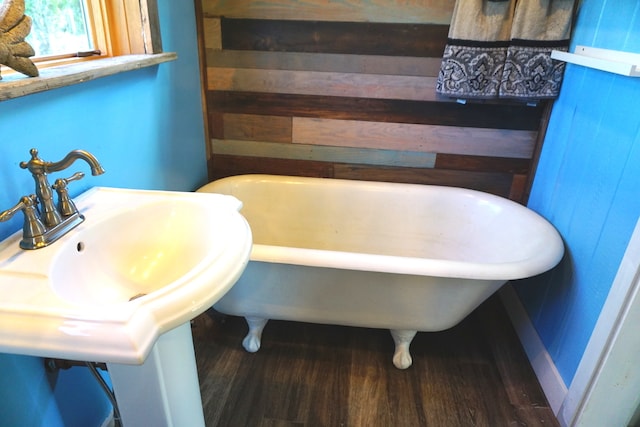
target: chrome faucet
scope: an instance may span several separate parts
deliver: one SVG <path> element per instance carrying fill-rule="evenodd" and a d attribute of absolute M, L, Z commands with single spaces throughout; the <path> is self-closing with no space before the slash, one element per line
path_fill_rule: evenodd
<path fill-rule="evenodd" d="M 75 150 L 70 152 L 61 160 L 57 162 L 46 162 L 38 157 L 38 151 L 34 148 L 30 150 L 31 157 L 29 161 L 20 163 L 21 169 L 28 169 L 35 181 L 35 194 L 23 197 L 17 205 L 10 209 L 0 213 L 0 222 L 8 220 L 18 211 L 23 211 L 25 218 L 23 229 L 23 238 L 19 245 L 24 249 L 36 249 L 47 246 L 52 243 L 82 222 L 85 218 L 78 211 L 68 195 L 67 188 L 67 183 L 84 178 L 84 173 L 76 173 L 67 179 L 57 179 L 53 187 L 49 184 L 47 176 L 48 173 L 61 171 L 71 166 L 76 160 L 81 159 L 88 163 L 94 176 L 103 174 L 104 170 L 96 158 L 89 152 L 82 150 Z M 58 195 L 58 207 L 55 203 L 52 189 L 55 189 Z M 38 213 L 37 207 L 38 202 L 41 207 Z"/>

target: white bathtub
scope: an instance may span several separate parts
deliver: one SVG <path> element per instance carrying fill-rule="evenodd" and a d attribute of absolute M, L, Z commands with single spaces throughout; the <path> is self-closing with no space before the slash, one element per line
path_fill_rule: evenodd
<path fill-rule="evenodd" d="M 390 329 L 397 347 L 392 361 L 399 368 L 408 368 L 412 363 L 408 346 L 417 331 L 440 331 L 456 325 L 507 281 L 537 275 L 555 266 L 563 255 L 564 245 L 556 230 L 538 214 L 507 199 L 471 190 L 450 187 L 263 175 L 244 175 L 219 180 L 204 186 L 199 191 L 233 195 L 243 202 L 242 212 L 252 228 L 254 242 L 249 264 L 240 279 L 213 308 L 223 313 L 246 317 L 250 330 L 243 342 L 245 349 L 252 352 L 259 350 L 262 331 L 268 319 L 273 319 Z"/>

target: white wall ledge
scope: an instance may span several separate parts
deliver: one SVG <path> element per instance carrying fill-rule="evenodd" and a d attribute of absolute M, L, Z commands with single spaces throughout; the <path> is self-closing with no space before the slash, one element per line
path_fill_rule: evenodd
<path fill-rule="evenodd" d="M 128 55 L 84 61 L 71 64 L 39 69 L 40 77 L 27 77 L 18 73 L 3 75 L 0 81 L 0 101 L 12 99 L 31 94 L 85 82 L 103 77 L 156 65 L 178 59 L 174 51 L 168 53 Z"/>
<path fill-rule="evenodd" d="M 575 53 L 570 53 L 554 50 L 552 51 L 551 58 L 591 68 L 631 77 L 640 77 L 640 54 L 628 52 L 582 46 L 576 46 Z"/>

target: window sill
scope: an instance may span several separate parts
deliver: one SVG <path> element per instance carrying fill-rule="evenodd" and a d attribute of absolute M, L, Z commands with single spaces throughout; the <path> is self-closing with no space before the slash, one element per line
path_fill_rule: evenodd
<path fill-rule="evenodd" d="M 167 53 L 151 54 L 127 55 L 100 59 L 89 60 L 72 64 L 40 69 L 40 77 L 27 77 L 18 73 L 4 74 L 8 69 L 3 66 L 3 74 L 0 83 L 0 101 L 7 100 L 49 90 L 68 86 L 93 80 L 98 78 L 152 66 L 177 59 L 177 54 L 173 52 L 165 52 Z"/>

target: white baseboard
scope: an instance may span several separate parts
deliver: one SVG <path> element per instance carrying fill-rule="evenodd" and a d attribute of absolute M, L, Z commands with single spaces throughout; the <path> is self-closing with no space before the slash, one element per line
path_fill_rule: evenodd
<path fill-rule="evenodd" d="M 115 427 L 115 420 L 113 415 L 113 411 L 111 411 L 105 420 L 102 422 L 101 427 Z"/>
<path fill-rule="evenodd" d="M 516 292 L 510 284 L 506 284 L 499 292 L 500 297 L 518 335 L 529 360 L 554 414 L 558 414 L 567 394 L 568 390 L 544 344 L 542 342 L 529 317 Z"/>

